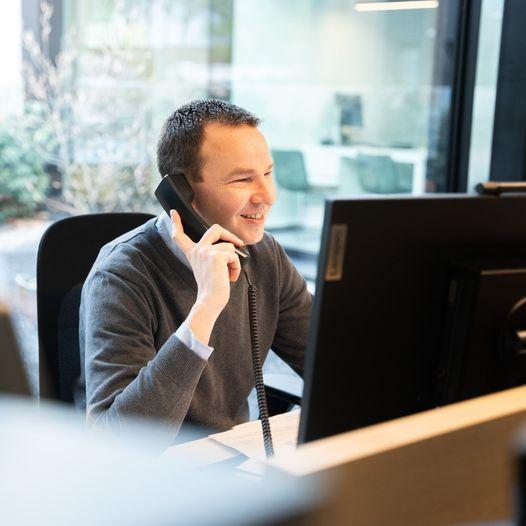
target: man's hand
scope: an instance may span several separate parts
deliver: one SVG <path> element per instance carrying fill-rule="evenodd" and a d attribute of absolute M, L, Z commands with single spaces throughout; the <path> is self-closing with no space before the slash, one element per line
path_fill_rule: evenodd
<path fill-rule="evenodd" d="M 172 228 L 172 238 L 187 258 L 192 268 L 198 289 L 197 299 L 189 315 L 187 320 L 194 335 L 202 342 L 208 344 L 210 335 L 216 320 L 228 302 L 230 295 L 230 282 L 234 282 L 238 279 L 241 269 L 239 258 L 234 250 L 235 246 L 243 246 L 243 241 L 233 234 L 219 225 L 212 225 L 205 233 L 199 242 L 195 243 L 185 234 L 179 214 L 175 210 L 171 210 Z"/>

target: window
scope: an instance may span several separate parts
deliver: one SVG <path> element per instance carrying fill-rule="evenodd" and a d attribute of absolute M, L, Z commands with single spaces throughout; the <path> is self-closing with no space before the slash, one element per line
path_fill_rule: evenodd
<path fill-rule="evenodd" d="M 475 90 L 473 104 L 473 116 L 471 130 L 471 138 L 468 180 L 468 190 L 472 191 L 477 183 L 488 181 L 490 177 L 490 168 L 493 137 L 493 123 L 494 117 L 501 34 L 504 5 L 504 0 L 484 0 L 482 4 L 480 25 Z"/>
<path fill-rule="evenodd" d="M 452 100 L 462 1 L 419 2 L 413 9 L 393 9 L 404 2 L 360 2 L 352 0 L 86 0 L 35 0 L 26 2 L 12 1 L 3 6 L 0 36 L 4 58 L 0 86 L 0 299 L 9 303 L 27 351 L 27 362 L 36 379 L 36 351 L 35 265 L 37 242 L 48 223 L 65 215 L 87 212 L 130 210 L 160 211 L 151 193 L 159 178 L 155 161 L 155 145 L 162 121 L 175 107 L 191 99 L 211 96 L 228 99 L 259 115 L 274 158 L 279 197 L 267 226 L 290 253 L 306 279 L 314 279 L 325 196 L 435 192 L 446 188 Z M 491 86 L 497 53 L 488 42 L 497 42 L 500 20 L 488 6 L 481 28 L 491 27 L 479 58 L 489 73 L 481 76 L 480 86 Z M 473 149 L 488 148 L 489 115 L 476 113 L 486 107 L 482 89 L 475 111 L 482 134 L 473 136 Z"/>

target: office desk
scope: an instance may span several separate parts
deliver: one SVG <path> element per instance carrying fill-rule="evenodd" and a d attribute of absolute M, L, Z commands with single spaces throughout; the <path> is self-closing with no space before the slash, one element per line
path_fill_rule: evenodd
<path fill-rule="evenodd" d="M 226 446 L 209 437 L 208 437 L 170 447 L 162 456 L 174 462 L 183 461 L 184 465 L 197 468 L 204 466 L 208 466 L 216 463 L 231 460 L 243 456 L 240 452 Z"/>
<path fill-rule="evenodd" d="M 305 444 L 299 446 L 294 455 L 270 462 L 272 466 L 300 477 L 330 476 L 335 482 L 324 524 L 385 524 L 404 526 L 410 524 L 460 524 L 502 520 L 512 516 L 512 489 L 514 478 L 513 445 L 518 429 L 526 423 L 526 386 L 513 389 L 417 414 Z"/>
<path fill-rule="evenodd" d="M 205 438 L 170 447 L 164 454 L 172 460 L 183 459 L 185 464 L 197 467 L 232 460 L 238 457 L 240 461 L 250 458 L 262 462 L 266 461 L 260 421 L 252 421 L 235 427 L 230 431 L 215 434 Z M 287 457 L 293 452 L 296 446 L 300 414 L 299 409 L 291 412 L 271 417 L 270 421 L 276 458 Z"/>
<path fill-rule="evenodd" d="M 302 148 L 305 160 L 306 167 L 309 178 L 313 185 L 338 185 L 340 181 L 342 159 L 355 159 L 359 154 L 375 156 L 388 156 L 394 161 L 413 165 L 413 194 L 418 195 L 425 192 L 425 178 L 428 148 L 405 148 L 383 147 L 360 145 L 339 146 L 325 145 L 310 145 Z"/>
<path fill-rule="evenodd" d="M 521 425 L 526 422 L 526 386 L 524 386 L 338 435 L 298 446 L 295 451 L 269 461 L 271 467 L 298 477 L 319 477 L 332 482 L 330 501 L 324 511 L 323 524 L 386 524 L 404 526 L 408 524 L 456 524 L 507 519 L 511 516 L 513 475 L 512 451 L 515 434 Z M 185 446 L 185 454 L 200 455 L 212 462 L 232 458 L 238 454 L 206 439 Z"/>

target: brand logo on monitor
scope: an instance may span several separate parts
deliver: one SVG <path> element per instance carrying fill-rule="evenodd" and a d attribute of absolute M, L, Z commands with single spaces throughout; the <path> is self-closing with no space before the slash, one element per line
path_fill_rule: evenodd
<path fill-rule="evenodd" d="M 342 279 L 343 265 L 345 254 L 347 235 L 347 224 L 332 224 L 331 228 L 328 259 L 325 274 L 325 281 L 338 281 Z"/>

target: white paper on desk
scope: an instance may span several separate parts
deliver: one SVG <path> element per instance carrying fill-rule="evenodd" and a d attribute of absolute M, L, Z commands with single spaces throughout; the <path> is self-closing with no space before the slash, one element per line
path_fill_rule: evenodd
<path fill-rule="evenodd" d="M 262 461 L 266 460 L 261 424 L 259 420 L 238 425 L 228 431 L 210 435 L 211 438 L 242 453 L 252 459 L 257 459 Z M 289 454 L 295 450 L 297 442 L 297 438 L 299 423 L 300 410 L 296 410 L 288 413 L 274 416 L 269 419 L 273 441 L 275 457 L 278 457 Z"/>
<path fill-rule="evenodd" d="M 256 459 L 249 458 L 244 462 L 236 467 L 236 471 L 242 473 L 248 477 L 253 480 L 258 480 L 265 476 L 268 467 L 266 463 Z"/>

